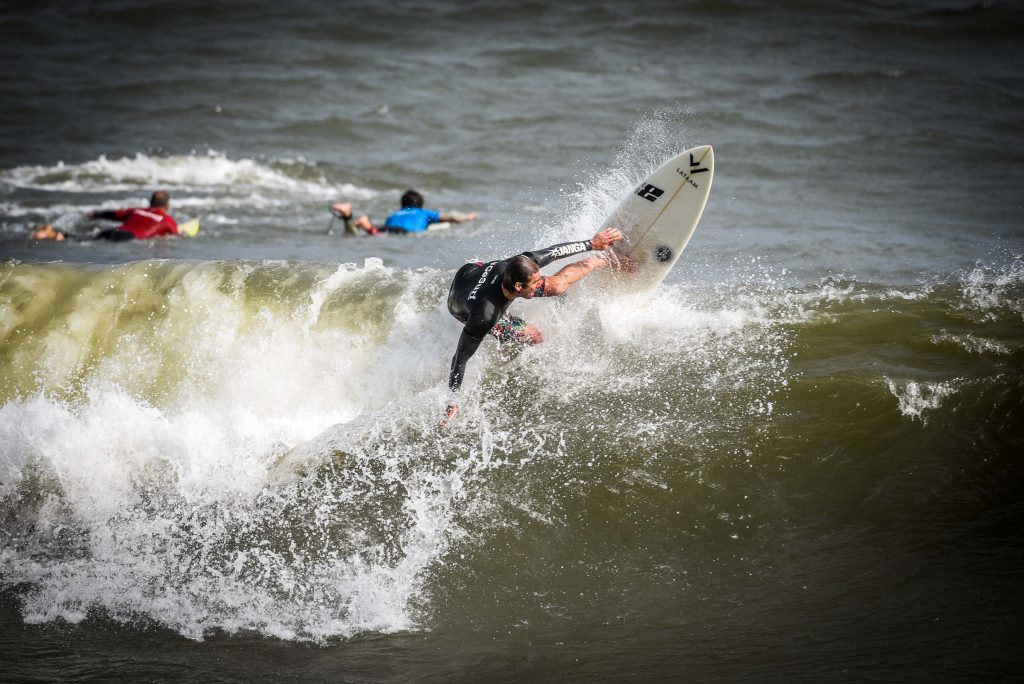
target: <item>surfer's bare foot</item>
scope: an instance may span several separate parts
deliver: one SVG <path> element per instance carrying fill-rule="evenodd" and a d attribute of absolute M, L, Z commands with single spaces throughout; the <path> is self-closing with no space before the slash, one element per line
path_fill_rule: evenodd
<path fill-rule="evenodd" d="M 375 229 L 372 223 L 369 219 L 367 215 L 362 215 L 352 223 L 356 227 L 368 231 Z"/>
<path fill-rule="evenodd" d="M 636 272 L 636 264 L 629 256 L 620 253 L 615 250 L 609 250 L 609 256 L 610 264 L 614 270 L 625 273 L 631 274 Z"/>
<path fill-rule="evenodd" d="M 348 219 L 352 216 L 352 202 L 338 202 L 330 205 L 330 210 L 341 218 Z"/>
<path fill-rule="evenodd" d="M 55 229 L 52 225 L 48 224 L 36 230 L 31 234 L 31 239 L 36 240 L 48 240 L 61 241 L 65 240 L 65 235 L 63 232 Z"/>

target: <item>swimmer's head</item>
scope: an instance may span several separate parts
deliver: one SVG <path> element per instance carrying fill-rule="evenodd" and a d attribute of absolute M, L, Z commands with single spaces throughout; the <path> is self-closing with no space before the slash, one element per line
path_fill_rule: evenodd
<path fill-rule="evenodd" d="M 410 189 L 401 196 L 401 208 L 422 208 L 424 204 L 424 199 L 421 194 L 414 190 Z"/>
<path fill-rule="evenodd" d="M 166 191 L 158 190 L 153 193 L 150 199 L 150 207 L 165 209 L 169 206 L 169 195 Z"/>

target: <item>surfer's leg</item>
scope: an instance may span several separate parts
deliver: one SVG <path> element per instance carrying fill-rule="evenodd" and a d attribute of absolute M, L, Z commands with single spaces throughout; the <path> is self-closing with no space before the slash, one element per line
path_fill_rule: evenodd
<path fill-rule="evenodd" d="M 540 331 L 530 324 L 524 324 L 524 327 L 521 332 L 519 338 L 524 344 L 533 345 L 543 343 L 543 337 Z"/>
<path fill-rule="evenodd" d="M 375 235 L 378 233 L 378 229 L 373 225 L 368 216 L 364 214 L 358 218 L 353 222 L 354 226 Z"/>
<path fill-rule="evenodd" d="M 368 216 L 364 214 L 358 218 L 353 220 L 353 206 L 351 202 L 338 202 L 330 205 L 330 210 L 337 216 L 342 218 L 345 226 L 346 232 L 352 235 L 359 235 L 359 229 L 363 230 L 372 235 L 378 235 L 378 229 L 373 225 Z"/>
<path fill-rule="evenodd" d="M 514 342 L 529 345 L 539 344 L 544 340 L 540 331 L 520 318 L 504 314 L 489 332 L 501 342 Z"/>
<path fill-rule="evenodd" d="M 46 240 L 63 241 L 66 237 L 65 233 L 55 228 L 50 224 L 46 224 L 46 225 L 33 231 L 30 237 L 34 240 Z"/>
<path fill-rule="evenodd" d="M 103 239 L 114 242 L 127 241 L 135 239 L 135 235 L 130 232 L 112 228 L 101 231 L 94 235 L 92 239 Z"/>
<path fill-rule="evenodd" d="M 352 235 L 360 234 L 352 220 L 352 202 L 338 202 L 330 205 L 330 211 L 336 216 L 342 218 L 345 228 L 346 233 Z"/>

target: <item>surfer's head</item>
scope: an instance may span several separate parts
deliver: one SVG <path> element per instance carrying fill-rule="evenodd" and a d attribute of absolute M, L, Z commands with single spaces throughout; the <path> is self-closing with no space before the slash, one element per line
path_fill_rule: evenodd
<path fill-rule="evenodd" d="M 401 198 L 401 208 L 422 208 L 424 204 L 424 199 L 421 194 L 414 190 L 410 189 L 403 194 Z"/>
<path fill-rule="evenodd" d="M 532 298 L 543 280 L 537 263 L 531 258 L 521 255 L 511 260 L 503 275 L 502 286 L 507 292 L 517 297 Z"/>
<path fill-rule="evenodd" d="M 151 196 L 150 203 L 150 207 L 166 209 L 169 205 L 169 194 L 165 191 L 160 190 L 154 192 Z"/>

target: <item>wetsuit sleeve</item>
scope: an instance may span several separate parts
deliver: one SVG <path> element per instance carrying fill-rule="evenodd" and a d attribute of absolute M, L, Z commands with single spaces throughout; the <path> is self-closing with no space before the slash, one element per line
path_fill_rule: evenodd
<path fill-rule="evenodd" d="M 91 213 L 94 219 L 117 220 L 121 220 L 121 216 L 118 216 L 119 211 L 107 210 L 102 211 L 95 211 Z"/>
<path fill-rule="evenodd" d="M 523 253 L 523 255 L 530 257 L 542 268 L 553 261 L 557 259 L 568 257 L 573 255 L 592 250 L 592 245 L 590 240 L 583 241 L 563 243 L 537 250 L 533 250 Z"/>
<path fill-rule="evenodd" d="M 466 329 L 461 334 L 455 355 L 453 356 L 449 380 L 449 388 L 454 392 L 460 389 L 465 372 L 466 365 L 469 360 L 477 350 L 482 341 L 483 337 L 479 339 L 472 337 Z"/>

